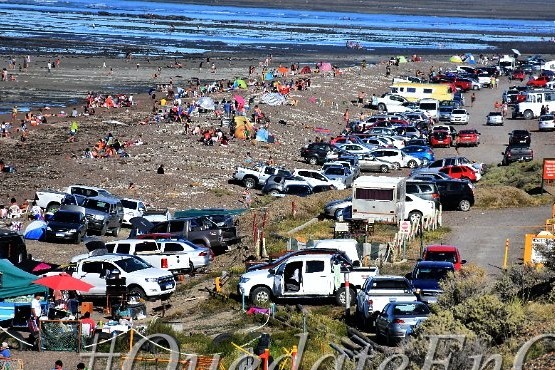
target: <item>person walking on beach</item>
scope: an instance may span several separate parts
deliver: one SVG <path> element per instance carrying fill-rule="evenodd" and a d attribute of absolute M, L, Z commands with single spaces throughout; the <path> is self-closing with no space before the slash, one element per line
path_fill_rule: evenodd
<path fill-rule="evenodd" d="M 344 113 L 343 118 L 345 126 L 347 127 L 349 126 L 349 122 L 350 116 L 349 109 L 347 108 Z"/>
<path fill-rule="evenodd" d="M 216 71 L 216 67 L 214 62 L 212 62 L 211 67 L 211 73 L 215 73 Z"/>
<path fill-rule="evenodd" d="M 47 66 L 48 72 L 51 73 L 52 65 L 51 61 L 48 61 Z"/>
<path fill-rule="evenodd" d="M 473 105 L 476 99 L 476 96 L 474 92 L 473 92 L 471 96 L 471 107 L 473 107 Z"/>

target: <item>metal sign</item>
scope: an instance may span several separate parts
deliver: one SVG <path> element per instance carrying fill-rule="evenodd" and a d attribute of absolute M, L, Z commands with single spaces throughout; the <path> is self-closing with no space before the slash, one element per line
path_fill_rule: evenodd
<path fill-rule="evenodd" d="M 524 264 L 530 264 L 535 265 L 542 264 L 546 261 L 542 253 L 544 251 L 551 251 L 555 250 L 555 236 L 548 232 L 543 231 L 536 235 L 534 234 L 526 234 L 525 238 L 524 259 Z"/>
<path fill-rule="evenodd" d="M 410 233 L 411 226 L 411 222 L 409 221 L 401 221 L 400 224 L 399 229 L 400 233 L 406 234 Z"/>

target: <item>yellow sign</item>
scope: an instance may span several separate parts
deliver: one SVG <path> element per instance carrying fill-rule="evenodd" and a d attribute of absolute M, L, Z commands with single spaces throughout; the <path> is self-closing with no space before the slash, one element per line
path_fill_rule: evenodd
<path fill-rule="evenodd" d="M 524 264 L 531 265 L 535 265 L 542 264 L 545 260 L 544 256 L 541 253 L 542 250 L 555 250 L 555 235 L 551 234 L 551 232 L 543 231 L 538 234 L 526 234 L 525 237 L 524 256 L 523 260 Z"/>

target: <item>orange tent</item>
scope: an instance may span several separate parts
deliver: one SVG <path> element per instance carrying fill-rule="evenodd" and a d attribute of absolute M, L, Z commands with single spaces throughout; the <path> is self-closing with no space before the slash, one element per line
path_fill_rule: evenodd
<path fill-rule="evenodd" d="M 254 136 L 254 129 L 252 124 L 248 119 L 247 117 L 243 116 L 237 116 L 234 118 L 235 126 L 235 132 L 234 134 L 235 138 L 242 139 L 246 139 L 246 138 L 247 133 L 249 137 L 253 138 Z"/>

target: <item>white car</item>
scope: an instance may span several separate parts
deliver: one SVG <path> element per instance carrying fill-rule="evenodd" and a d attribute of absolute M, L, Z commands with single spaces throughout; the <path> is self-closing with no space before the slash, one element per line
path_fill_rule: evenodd
<path fill-rule="evenodd" d="M 418 167 L 422 165 L 422 160 L 416 157 L 406 154 L 399 149 L 391 148 L 384 148 L 372 151 L 370 154 L 379 159 L 387 161 L 393 164 L 395 169 L 399 169 L 402 167 L 407 167 L 412 169 Z"/>
<path fill-rule="evenodd" d="M 538 122 L 539 130 L 540 131 L 554 131 L 555 129 L 555 115 L 553 114 L 546 114 L 541 116 L 540 117 Z"/>
<path fill-rule="evenodd" d="M 346 188 L 346 185 L 342 181 L 338 180 L 332 180 L 323 175 L 320 171 L 307 169 L 295 169 L 292 174 L 299 177 L 303 179 L 312 187 L 319 185 L 333 185 L 337 189 L 342 190 Z"/>
<path fill-rule="evenodd" d="M 457 109 L 453 109 L 450 116 L 450 123 L 453 124 L 468 124 L 469 122 L 469 114 L 466 109 L 462 109 L 458 108 Z"/>
<path fill-rule="evenodd" d="M 486 117 L 486 125 L 488 125 L 492 126 L 497 125 L 502 126 L 504 122 L 504 118 L 501 112 L 490 112 Z"/>
<path fill-rule="evenodd" d="M 342 144 L 338 145 L 338 149 L 339 148 L 350 153 L 355 155 L 359 157 L 363 155 L 371 153 L 371 149 L 363 145 L 354 143 L 350 143 L 348 144 Z"/>
<path fill-rule="evenodd" d="M 147 210 L 145 204 L 140 200 L 127 198 L 123 198 L 121 201 L 123 207 L 124 215 L 122 221 L 123 224 L 130 225 L 130 219 L 136 217 L 142 217 L 145 211 Z"/>
<path fill-rule="evenodd" d="M 405 201 L 405 210 L 404 219 L 413 222 L 417 222 L 423 217 L 433 217 L 436 211 L 435 202 L 433 201 L 423 199 L 413 194 L 406 194 Z"/>
<path fill-rule="evenodd" d="M 192 242 L 185 240 L 158 240 L 157 243 L 162 253 L 171 254 L 171 253 L 188 258 L 191 271 L 195 271 L 195 270 L 208 267 L 213 260 L 213 253 L 210 248 L 193 244 Z"/>

